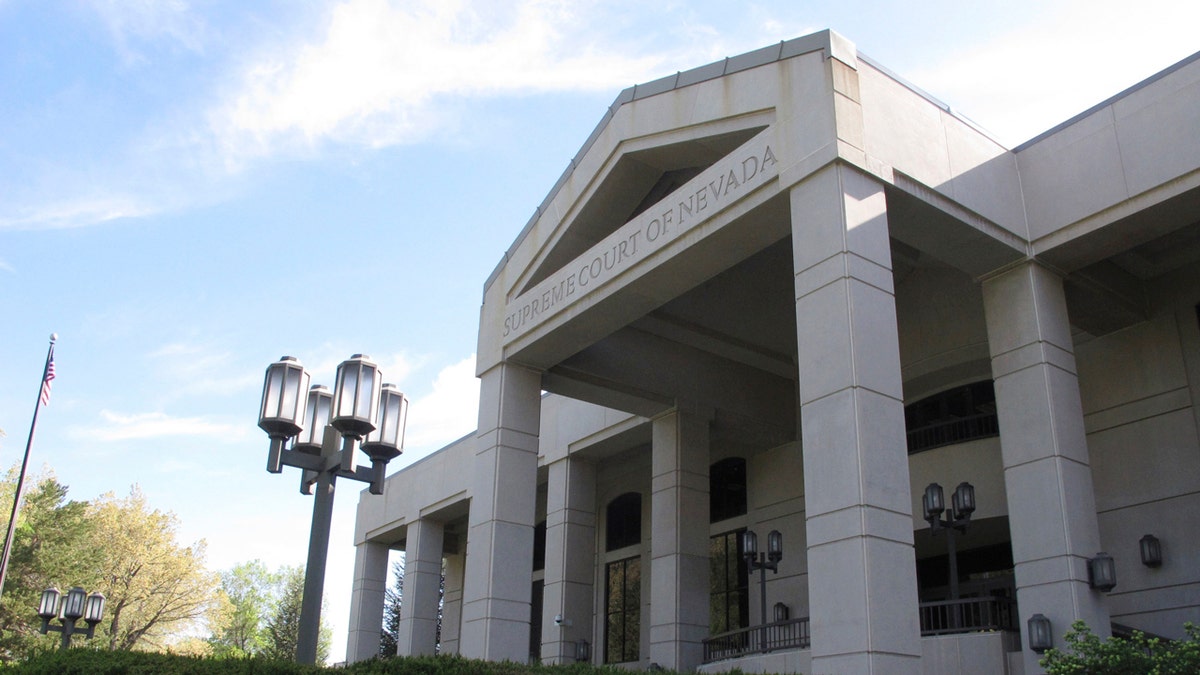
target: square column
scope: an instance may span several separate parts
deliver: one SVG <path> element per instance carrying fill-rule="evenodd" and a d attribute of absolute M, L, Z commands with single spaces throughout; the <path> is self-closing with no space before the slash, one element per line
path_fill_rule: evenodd
<path fill-rule="evenodd" d="M 693 670 L 704 660 L 702 642 L 709 630 L 709 419 L 703 415 L 675 410 L 652 420 L 651 538 L 649 659 L 665 668 L 685 672 Z"/>
<path fill-rule="evenodd" d="M 541 629 L 543 662 L 549 664 L 575 663 L 575 645 L 581 638 L 593 642 L 593 591 L 595 568 L 597 514 L 596 510 L 596 467 L 586 459 L 568 457 L 549 465 L 546 526 L 546 559 L 544 575 L 544 609 Z M 555 625 L 554 618 L 558 614 L 564 618 L 564 626 Z"/>
<path fill-rule="evenodd" d="M 351 595 L 351 608 L 346 653 L 347 662 L 351 663 L 372 658 L 379 655 L 387 583 L 389 546 L 380 543 L 367 541 L 356 545 L 353 583 Z"/>
<path fill-rule="evenodd" d="M 538 372 L 503 362 L 482 374 L 476 454 L 473 464 L 472 500 L 470 506 L 461 639 L 461 655 L 495 661 L 508 660 L 523 662 L 528 660 L 531 608 L 532 559 L 542 378 Z"/>
<path fill-rule="evenodd" d="M 413 656 L 435 654 L 437 638 L 437 615 L 442 565 L 442 556 L 444 528 L 442 523 L 425 519 L 420 519 L 408 524 L 405 553 L 405 571 L 403 579 L 403 602 L 397 634 L 397 654 Z"/>
<path fill-rule="evenodd" d="M 919 617 L 902 384 L 884 186 L 849 167 L 834 163 L 794 187 L 790 192 L 795 270 L 799 389 L 801 408 L 813 673 L 914 674 L 920 671 Z"/>
<path fill-rule="evenodd" d="M 444 570 L 445 580 L 443 602 L 443 611 L 441 635 L 441 654 L 460 654 L 460 640 L 463 588 L 465 569 L 465 556 L 460 553 L 444 556 Z"/>
<path fill-rule="evenodd" d="M 1110 635 L 1110 617 L 1102 594 L 1088 587 L 1087 560 L 1099 551 L 1099 534 L 1091 472 L 1069 322 L 1061 277 L 1032 261 L 983 281 L 983 291 L 997 407 L 1023 645 L 1028 645 L 1027 618 L 1039 612 L 1051 620 L 1055 647 L 1065 647 L 1062 636 L 1074 620 L 1082 619 L 1100 637 Z M 1025 649 L 1025 673 L 1041 673 L 1036 654 Z"/>

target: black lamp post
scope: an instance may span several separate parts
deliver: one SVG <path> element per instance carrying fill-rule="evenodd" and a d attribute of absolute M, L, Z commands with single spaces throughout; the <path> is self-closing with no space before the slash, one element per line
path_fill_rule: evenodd
<path fill-rule="evenodd" d="M 42 621 L 40 633 L 57 632 L 62 634 L 61 649 L 69 648 L 72 636 L 78 634 L 83 634 L 86 639 L 93 639 L 96 625 L 102 620 L 105 601 L 103 593 L 95 592 L 89 595 L 82 587 L 73 587 L 64 597 L 57 588 L 51 587 L 43 591 L 40 601 L 38 614 Z M 86 630 L 76 629 L 75 624 L 82 617 L 87 624 Z M 51 620 L 56 618 L 61 625 L 55 626 L 50 624 Z"/>
<path fill-rule="evenodd" d="M 302 469 L 300 492 L 311 495 L 316 487 L 297 648 L 297 662 L 315 664 L 321 604 L 336 478 L 343 477 L 368 483 L 370 494 L 382 495 L 387 462 L 402 453 L 408 401 L 394 385 L 383 383 L 376 363 L 358 353 L 338 366 L 334 394 L 322 385 L 309 386 L 310 377 L 298 360 L 287 355 L 267 368 L 258 425 L 271 437 L 267 472 L 280 473 L 284 464 Z M 359 444 L 371 463 L 370 467 L 357 464 Z M 338 449 L 339 434 L 342 448 Z"/>
<path fill-rule="evenodd" d="M 959 596 L 956 542 L 956 532 L 965 532 L 976 506 L 974 487 L 966 482 L 959 483 L 952 496 L 952 503 L 946 518 L 942 519 L 942 514 L 947 511 L 945 506 L 943 488 L 936 482 L 927 486 L 923 499 L 923 518 L 930 523 L 931 534 L 935 535 L 942 531 L 946 532 L 949 562 L 950 600 L 957 600 Z"/>
<path fill-rule="evenodd" d="M 778 564 L 782 558 L 782 534 L 777 530 L 773 530 L 768 534 L 767 551 L 760 553 L 757 548 L 757 536 L 753 531 L 747 530 L 742 534 L 743 554 L 750 572 L 758 570 L 760 574 L 760 601 L 762 630 L 761 641 L 761 650 L 765 653 L 768 649 L 766 587 L 765 571 L 769 569 L 776 574 L 778 570 Z"/>

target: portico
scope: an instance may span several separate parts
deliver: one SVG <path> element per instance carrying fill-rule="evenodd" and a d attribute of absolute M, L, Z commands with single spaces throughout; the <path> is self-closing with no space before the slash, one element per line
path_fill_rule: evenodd
<path fill-rule="evenodd" d="M 371 655 L 368 625 L 375 610 L 380 546 L 404 547 L 413 570 L 405 579 L 404 654 L 432 652 L 430 614 L 438 561 L 464 561 L 453 643 L 467 657 L 572 662 L 586 641 L 592 661 L 695 670 L 706 660 L 705 640 L 747 626 L 752 602 L 738 568 L 737 531 L 779 529 L 788 543 L 789 557 L 767 587 L 812 636 L 791 667 L 822 673 L 920 673 L 933 660 L 918 606 L 938 592 L 921 579 L 940 554 L 920 534 L 920 481 L 970 480 L 980 486 L 980 524 L 966 550 L 1001 552 L 967 565 L 979 579 L 1008 579 L 1003 606 L 1020 608 L 1001 628 L 1013 634 L 1035 612 L 1050 617 L 1058 636 L 1077 618 L 1104 635 L 1113 617 L 1108 599 L 1087 585 L 1086 564 L 1104 542 L 1089 447 L 1090 413 L 1075 354 L 1081 329 L 1096 341 L 1146 320 L 1145 305 L 1110 281 L 1126 279 L 1099 264 L 1121 245 L 1097 234 L 1089 259 L 1063 265 L 1070 242 L 1035 237 L 1021 178 L 1034 167 L 866 59 L 843 37 L 824 31 L 623 91 L 486 282 L 476 363 L 481 389 L 478 432 L 390 478 L 387 506 L 362 502 L 350 659 Z M 995 426 L 956 432 L 950 443 L 914 451 L 915 402 L 941 400 L 982 381 L 978 401 Z M 985 672 L 1037 672 L 1037 655 L 1010 639 Z"/>

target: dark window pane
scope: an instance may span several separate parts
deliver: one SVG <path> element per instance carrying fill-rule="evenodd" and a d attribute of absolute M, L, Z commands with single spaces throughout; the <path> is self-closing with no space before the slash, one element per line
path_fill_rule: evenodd
<path fill-rule="evenodd" d="M 606 550 L 611 551 L 640 543 L 641 539 L 641 511 L 642 502 L 640 493 L 626 493 L 612 500 L 606 508 Z"/>
<path fill-rule="evenodd" d="M 747 510 L 747 492 L 746 463 L 744 458 L 731 457 L 720 461 L 710 466 L 710 523 L 745 514 Z"/>

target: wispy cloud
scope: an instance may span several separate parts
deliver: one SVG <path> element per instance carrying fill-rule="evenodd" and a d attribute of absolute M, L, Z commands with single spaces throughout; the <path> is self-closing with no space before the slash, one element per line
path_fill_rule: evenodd
<path fill-rule="evenodd" d="M 431 392 L 410 402 L 405 444 L 413 451 L 406 451 L 403 464 L 410 463 L 475 429 L 478 421 L 479 381 L 475 376 L 475 354 L 468 357 L 441 370 L 434 380 Z"/>
<path fill-rule="evenodd" d="M 59 229 L 104 223 L 123 218 L 149 216 L 162 208 L 145 201 L 147 197 L 113 193 L 108 195 L 71 197 L 28 206 L 18 212 L 6 215 L 0 212 L 0 229 Z"/>
<path fill-rule="evenodd" d="M 332 8 L 323 34 L 315 41 L 294 43 L 247 66 L 236 90 L 210 113 L 211 126 L 228 158 L 269 155 L 289 146 L 309 146 L 328 140 L 372 147 L 415 141 L 436 131 L 446 118 L 438 113 L 438 101 L 447 97 L 465 98 L 542 91 L 569 91 L 615 89 L 643 79 L 663 68 L 664 54 L 632 54 L 612 43 L 607 47 L 599 44 L 586 20 L 586 3 L 520 0 L 493 3 L 439 0 L 394 4 L 381 0 L 349 0 Z"/>
<path fill-rule="evenodd" d="M 162 346 L 147 355 L 154 364 L 157 369 L 157 377 L 170 381 L 170 387 L 164 388 L 176 396 L 202 394 L 228 395 L 256 387 L 261 381 L 262 374 L 259 370 L 244 368 L 235 363 L 231 352 L 205 344 L 176 342 Z"/>
<path fill-rule="evenodd" d="M 248 432 L 246 424 L 232 424 L 207 417 L 175 417 L 160 412 L 124 414 L 102 409 L 99 413 L 101 420 L 96 426 L 75 428 L 71 432 L 72 437 L 104 442 L 122 441 L 184 436 L 221 438 L 226 440 L 244 437 Z"/>
<path fill-rule="evenodd" d="M 953 105 L 1010 144 L 1022 142 L 1119 92 L 1119 87 L 1130 86 L 1192 53 L 1183 45 L 1195 45 L 1194 26 L 1200 25 L 1200 5 L 1162 0 L 1147 0 L 1131 13 L 1128 4 L 1107 0 L 1066 3 L 1012 32 L 997 35 L 948 61 L 931 64 L 927 69 L 905 73 L 914 83 Z M 1128 58 L 1129 50 L 1138 50 L 1138 60 Z M 1147 71 L 1147 62 L 1160 64 Z"/>
<path fill-rule="evenodd" d="M 124 61 L 130 65 L 145 61 L 146 57 L 140 47 L 144 44 L 155 45 L 165 43 L 192 51 L 201 51 L 206 31 L 206 21 L 184 0 L 93 0 L 87 4 L 99 17 L 106 27 Z"/>

